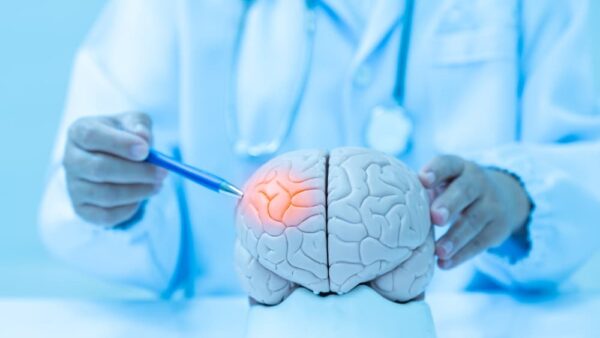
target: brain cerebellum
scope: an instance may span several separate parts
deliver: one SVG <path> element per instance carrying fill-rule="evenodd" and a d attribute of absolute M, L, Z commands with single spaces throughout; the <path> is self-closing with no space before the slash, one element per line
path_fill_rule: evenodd
<path fill-rule="evenodd" d="M 325 292 L 346 293 L 360 283 L 369 282 L 372 287 L 384 296 L 393 300 L 409 300 L 420 294 L 430 280 L 433 269 L 433 238 L 430 227 L 427 198 L 424 190 L 413 173 L 399 161 L 381 153 L 359 148 L 338 148 L 328 154 L 322 151 L 310 150 L 287 153 L 270 161 L 258 170 L 244 187 L 245 194 L 237 209 L 237 222 L 236 264 L 244 289 L 257 301 L 268 304 L 281 302 L 298 284 L 317 293 Z"/>

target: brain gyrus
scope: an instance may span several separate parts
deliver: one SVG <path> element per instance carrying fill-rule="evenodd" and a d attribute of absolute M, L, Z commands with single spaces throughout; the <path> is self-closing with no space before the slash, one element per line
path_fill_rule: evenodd
<path fill-rule="evenodd" d="M 320 177 L 309 177 L 310 173 L 294 170 L 293 163 L 287 162 L 288 166 L 273 168 L 260 177 L 253 178 L 247 185 L 245 198 L 249 200 L 248 207 L 253 208 L 252 213 L 256 214 L 260 222 L 253 224 L 260 225 L 269 233 L 278 234 L 286 227 L 298 226 L 307 219 L 313 216 L 322 214 L 325 202 L 325 196 L 323 188 L 323 183 Z"/>
<path fill-rule="evenodd" d="M 244 289 L 257 301 L 268 304 L 280 303 L 297 286 L 305 287 L 316 293 L 329 292 L 346 293 L 360 283 L 367 283 L 382 295 L 393 300 L 406 301 L 418 296 L 429 282 L 433 271 L 433 241 L 425 192 L 413 173 L 397 160 L 381 153 L 359 148 L 338 148 L 329 153 L 317 150 L 307 150 L 288 153 L 269 161 L 254 174 L 244 187 L 245 194 L 236 211 L 237 240 L 236 245 L 236 266 Z"/>

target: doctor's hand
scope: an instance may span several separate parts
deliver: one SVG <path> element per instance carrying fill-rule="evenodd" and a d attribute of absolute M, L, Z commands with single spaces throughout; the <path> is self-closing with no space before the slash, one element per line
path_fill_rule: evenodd
<path fill-rule="evenodd" d="M 485 250 L 499 245 L 512 235 L 523 237 L 524 229 L 531 207 L 526 191 L 514 177 L 498 170 L 485 168 L 456 156 L 438 156 L 424 167 L 419 175 L 420 180 L 430 193 L 432 222 L 437 225 L 451 224 L 449 231 L 436 242 L 436 253 L 439 267 L 443 269 L 451 269 Z"/>
<path fill-rule="evenodd" d="M 143 161 L 147 157 L 151 141 L 151 119 L 144 113 L 126 113 L 121 115 L 111 116 L 85 117 L 78 120 L 70 126 L 63 162 L 66 173 L 66 180 L 69 194 L 76 213 L 85 220 L 92 223 L 109 227 L 117 225 L 132 218 L 140 207 L 141 202 L 159 191 L 167 172 Z"/>

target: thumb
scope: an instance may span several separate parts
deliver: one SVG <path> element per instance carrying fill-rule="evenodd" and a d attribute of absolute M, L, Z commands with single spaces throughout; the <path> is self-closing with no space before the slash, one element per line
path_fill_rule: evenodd
<path fill-rule="evenodd" d="M 124 130 L 135 134 L 143 139 L 147 142 L 148 147 L 150 147 L 152 143 L 152 120 L 147 114 L 139 112 L 129 112 L 117 116 L 117 120 L 119 121 L 120 127 Z"/>

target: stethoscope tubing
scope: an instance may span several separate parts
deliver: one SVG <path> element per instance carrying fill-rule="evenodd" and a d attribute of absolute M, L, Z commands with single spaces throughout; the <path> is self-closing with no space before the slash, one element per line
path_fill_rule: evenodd
<path fill-rule="evenodd" d="M 316 10 L 317 0 L 305 0 L 307 10 L 305 21 L 307 36 L 303 69 L 300 85 L 295 99 L 290 108 L 290 116 L 284 126 L 275 132 L 275 136 L 272 141 L 263 143 L 260 147 L 247 145 L 240 138 L 240 129 L 238 118 L 237 94 L 238 70 L 240 58 L 242 41 L 250 9 L 256 0 L 244 0 L 242 12 L 234 40 L 234 48 L 231 68 L 230 89 L 228 95 L 227 113 L 229 116 L 227 126 L 233 148 L 236 154 L 252 158 L 275 153 L 290 133 L 298 114 L 306 89 L 313 60 L 316 26 Z M 414 8 L 414 0 L 405 0 L 405 11 L 401 36 L 401 41 L 399 49 L 395 83 L 393 93 L 394 102 L 399 107 L 404 106 L 406 87 L 406 73 L 408 58 L 408 52 L 412 30 L 412 23 Z"/>

